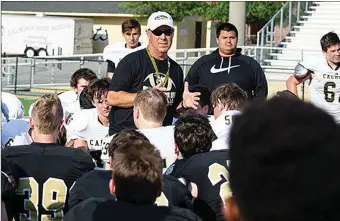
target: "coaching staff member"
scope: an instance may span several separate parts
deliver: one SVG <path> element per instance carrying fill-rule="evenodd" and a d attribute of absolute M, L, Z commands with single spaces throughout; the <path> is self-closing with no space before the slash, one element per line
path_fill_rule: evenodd
<path fill-rule="evenodd" d="M 135 128 L 133 117 L 133 102 L 137 92 L 143 90 L 150 88 L 158 88 L 166 93 L 168 101 L 167 114 L 162 125 L 171 125 L 176 109 L 188 108 L 195 108 L 198 103 L 200 93 L 190 93 L 188 89 L 188 83 L 184 84 L 183 77 L 183 72 L 180 66 L 168 56 L 168 51 L 171 47 L 174 33 L 173 19 L 167 12 L 156 12 L 150 15 L 147 25 L 147 35 L 149 40 L 149 44 L 146 48 L 131 53 L 124 57 L 119 63 L 111 81 L 108 96 L 108 103 L 112 106 L 109 117 L 110 123 L 109 136 L 127 128 Z"/>
<path fill-rule="evenodd" d="M 249 99 L 253 99 L 255 97 L 266 97 L 268 93 L 268 87 L 265 75 L 258 62 L 249 56 L 243 55 L 240 53 L 241 49 L 237 49 L 238 37 L 238 30 L 232 23 L 222 23 L 217 27 L 216 34 L 216 40 L 218 45 L 218 49 L 208 55 L 206 55 L 197 60 L 190 69 L 186 79 L 190 85 L 200 84 L 208 87 L 211 92 L 215 90 L 219 86 L 225 83 L 235 83 L 245 91 L 246 91 Z"/>

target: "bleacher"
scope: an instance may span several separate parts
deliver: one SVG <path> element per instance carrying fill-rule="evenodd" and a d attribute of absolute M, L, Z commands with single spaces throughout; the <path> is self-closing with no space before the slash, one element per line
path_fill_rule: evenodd
<path fill-rule="evenodd" d="M 289 69 L 295 66 L 297 61 L 301 60 L 305 55 L 315 55 L 320 54 L 320 39 L 326 32 L 333 31 L 340 35 L 340 27 L 339 23 L 340 17 L 340 2 L 314 2 L 315 5 L 310 7 L 306 13 L 306 15 L 302 15 L 301 18 L 293 28 L 278 46 L 283 48 L 273 53 L 270 53 L 269 57 L 265 60 L 266 64 L 274 67 L 278 66 Z"/>

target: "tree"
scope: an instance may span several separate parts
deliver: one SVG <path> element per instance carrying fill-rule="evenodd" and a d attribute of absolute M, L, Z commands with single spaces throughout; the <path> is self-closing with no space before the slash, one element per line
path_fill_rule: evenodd
<path fill-rule="evenodd" d="M 184 17 L 188 16 L 193 15 L 193 9 L 197 7 L 201 7 L 202 4 L 203 6 L 203 2 L 186 2 L 188 1 L 183 2 L 179 1 L 173 2 L 168 1 L 162 2 L 163 1 L 155 2 L 151 1 L 147 2 L 146 1 L 143 1 L 139 2 L 125 2 L 120 4 L 120 8 L 127 10 L 133 14 L 143 18 L 147 18 L 148 17 L 154 12 L 161 11 L 165 11 L 172 15 L 174 21 L 182 21 Z"/>
<path fill-rule="evenodd" d="M 251 2 L 247 2 L 246 6 L 247 16 L 247 24 L 250 24 L 260 20 L 269 20 L 284 4 L 285 3 L 279 2 L 270 1 L 268 2 L 257 2 L 255 1 L 253 2 L 249 1 Z"/>
<path fill-rule="evenodd" d="M 174 1 L 170 2 L 166 1 L 151 1 L 149 2 L 125 2 L 120 4 L 120 8 L 130 11 L 131 13 L 143 18 L 147 17 L 151 14 L 156 11 L 165 11 L 172 15 L 173 19 L 177 22 L 183 20 L 184 17 L 192 15 L 196 15 L 201 16 L 203 20 L 212 20 L 227 21 L 229 16 L 229 2 L 212 2 L 178 1 Z M 259 20 L 269 20 L 282 6 L 284 2 L 272 2 L 255 1 L 251 2 L 246 2 L 247 12 L 247 23 L 250 24 Z"/>

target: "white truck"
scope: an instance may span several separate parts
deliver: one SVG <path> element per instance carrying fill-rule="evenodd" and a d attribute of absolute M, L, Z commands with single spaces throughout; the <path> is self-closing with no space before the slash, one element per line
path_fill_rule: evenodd
<path fill-rule="evenodd" d="M 2 29 L 1 54 L 5 56 L 8 55 L 24 55 L 28 57 L 39 56 L 56 55 L 93 54 L 93 42 L 92 38 L 93 34 L 93 20 L 85 18 L 74 18 L 64 17 L 48 16 L 20 15 L 2 14 L 1 17 Z"/>

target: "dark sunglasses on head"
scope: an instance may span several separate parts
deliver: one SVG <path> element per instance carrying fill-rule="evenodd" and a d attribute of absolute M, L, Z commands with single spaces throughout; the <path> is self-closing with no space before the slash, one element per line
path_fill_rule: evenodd
<path fill-rule="evenodd" d="M 170 36 L 173 32 L 173 29 L 162 30 L 158 30 L 156 29 L 152 31 L 151 32 L 156 36 L 160 36 L 164 33 L 166 36 Z"/>

